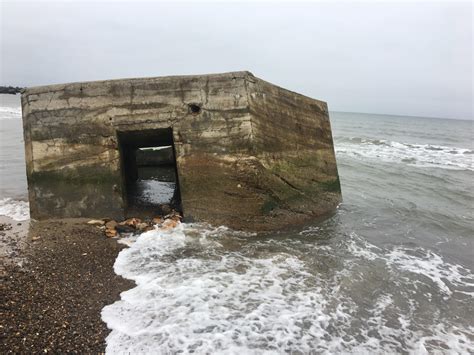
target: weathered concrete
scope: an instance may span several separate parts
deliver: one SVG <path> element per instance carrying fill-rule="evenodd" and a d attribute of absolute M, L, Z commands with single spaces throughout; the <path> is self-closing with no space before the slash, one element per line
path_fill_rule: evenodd
<path fill-rule="evenodd" d="M 333 210 L 341 200 L 341 195 L 327 106 L 325 102 L 315 100 L 273 85 L 255 77 L 250 72 L 233 72 L 224 74 L 131 79 L 65 84 L 31 88 L 26 89 L 22 95 L 23 118 L 31 216 L 37 219 L 52 217 L 101 217 L 122 218 L 126 212 L 126 202 L 121 167 L 122 163 L 118 137 L 125 132 L 167 128 L 171 128 L 176 158 L 183 213 L 186 218 L 250 230 L 269 230 L 286 226 L 323 215 Z"/>

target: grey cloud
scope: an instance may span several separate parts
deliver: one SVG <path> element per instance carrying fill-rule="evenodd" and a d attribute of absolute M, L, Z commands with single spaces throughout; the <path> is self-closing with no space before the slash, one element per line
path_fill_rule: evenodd
<path fill-rule="evenodd" d="M 422 3 L 360 3 L 350 2 L 312 3 L 235 3 L 231 4 L 205 3 L 97 2 L 33 2 L 3 1 L 1 16 L 1 83 L 30 86 L 64 82 L 129 77 L 206 73 L 240 70 L 249 70 L 259 77 L 285 87 L 328 102 L 332 110 L 368 112 L 472 119 L 472 5 L 468 2 Z"/>

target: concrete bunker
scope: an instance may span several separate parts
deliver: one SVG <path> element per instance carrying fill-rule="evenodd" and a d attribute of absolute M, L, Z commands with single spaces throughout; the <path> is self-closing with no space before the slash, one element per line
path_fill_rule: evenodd
<path fill-rule="evenodd" d="M 171 183 L 175 184 L 170 203 L 183 212 L 185 220 L 205 221 L 215 225 L 226 225 L 232 228 L 256 231 L 272 230 L 304 222 L 331 213 L 342 200 L 327 104 L 271 84 L 245 71 L 219 74 L 126 79 L 53 85 L 26 89 L 22 94 L 22 108 L 27 172 L 31 217 L 37 219 L 72 217 L 112 218 L 117 220 L 132 216 L 141 217 L 160 213 L 161 202 L 140 199 L 140 191 L 147 192 L 147 182 Z"/>
<path fill-rule="evenodd" d="M 125 213 L 128 218 L 136 215 L 152 217 L 158 214 L 166 214 L 171 208 L 182 213 L 177 168 L 174 147 L 172 128 L 163 128 L 138 131 L 119 131 L 117 134 L 120 156 L 123 198 L 125 206 Z"/>

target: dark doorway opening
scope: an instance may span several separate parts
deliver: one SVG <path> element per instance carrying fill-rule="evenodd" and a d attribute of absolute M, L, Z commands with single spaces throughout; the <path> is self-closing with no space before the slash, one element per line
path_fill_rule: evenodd
<path fill-rule="evenodd" d="M 151 217 L 168 213 L 172 210 L 182 213 L 181 203 L 172 128 L 134 131 L 124 131 L 118 132 L 118 139 L 120 152 L 124 198 L 126 205 L 126 216 L 134 216 Z"/>

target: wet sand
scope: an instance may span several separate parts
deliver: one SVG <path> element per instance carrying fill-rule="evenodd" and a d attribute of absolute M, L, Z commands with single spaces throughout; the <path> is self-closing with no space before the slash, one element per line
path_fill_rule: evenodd
<path fill-rule="evenodd" d="M 8 217 L 0 216 L 0 276 L 5 276 L 7 265 L 14 265 L 21 266 L 24 262 L 25 254 L 25 250 L 28 243 L 27 238 L 29 225 L 29 221 L 16 221 Z"/>
<path fill-rule="evenodd" d="M 0 343 L 0 353 L 41 353 L 49 352 L 62 353 L 66 352 L 99 353 L 105 351 L 105 339 L 109 332 L 99 315 L 103 307 L 119 299 L 119 293 L 133 287 L 133 283 L 116 275 L 113 270 L 113 265 L 118 253 L 123 247 L 113 239 L 107 239 L 101 230 L 87 224 L 85 219 L 54 220 L 32 223 L 15 221 L 2 216 L 0 223 L 11 223 L 12 229 L 3 231 L 0 240 L 1 273 L 0 304 L 0 331 L 2 335 Z"/>

